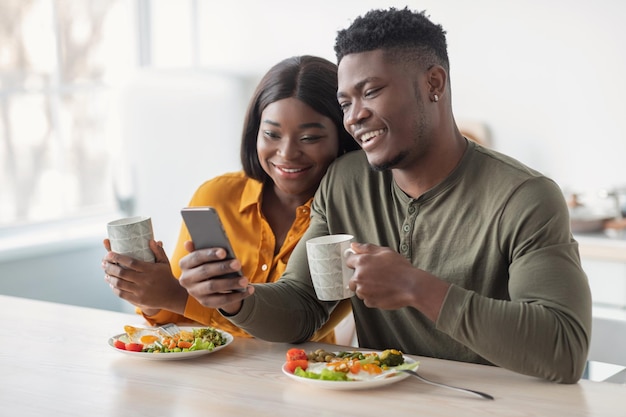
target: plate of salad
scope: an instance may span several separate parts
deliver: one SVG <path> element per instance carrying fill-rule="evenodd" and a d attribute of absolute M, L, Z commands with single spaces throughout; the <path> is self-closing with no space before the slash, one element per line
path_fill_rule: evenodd
<path fill-rule="evenodd" d="M 131 326 L 124 326 L 125 332 L 109 338 L 108 345 L 117 351 L 134 357 L 151 360 L 173 360 L 188 359 L 216 352 L 228 346 L 234 339 L 232 335 L 227 332 L 210 327 L 180 327 L 180 332 L 171 336 L 159 332 L 157 328 L 142 329 Z"/>
<path fill-rule="evenodd" d="M 282 367 L 283 373 L 290 378 L 306 384 L 326 389 L 345 390 L 367 389 L 374 388 L 398 382 L 410 375 L 399 370 L 403 369 L 416 370 L 420 363 L 404 355 L 399 350 L 389 349 L 382 351 L 357 351 L 327 352 L 320 349 L 313 352 L 307 353 L 302 349 L 292 348 L 287 351 L 287 360 Z"/>

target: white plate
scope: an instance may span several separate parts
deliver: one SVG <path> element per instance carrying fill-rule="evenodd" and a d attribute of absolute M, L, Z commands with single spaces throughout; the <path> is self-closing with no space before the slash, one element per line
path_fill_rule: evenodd
<path fill-rule="evenodd" d="M 223 335 L 226 340 L 225 344 L 216 347 L 212 350 L 201 350 L 182 352 L 155 353 L 130 351 L 119 349 L 114 346 L 114 341 L 126 335 L 124 332 L 108 339 L 108 345 L 118 352 L 139 358 L 150 360 L 178 360 L 194 358 L 216 352 L 228 346 L 234 339 L 231 334 L 222 330 L 217 330 Z M 203 328 L 201 327 L 181 327 L 181 330 L 191 331 L 195 328 Z"/>
<path fill-rule="evenodd" d="M 386 378 L 381 377 L 373 379 L 368 379 L 349 381 L 336 381 L 312 379 L 295 375 L 286 370 L 286 362 L 282 367 L 283 373 L 290 378 L 306 384 L 326 389 L 341 390 L 350 390 L 367 389 L 379 387 L 395 383 L 408 377 L 409 373 L 399 372 L 395 373 L 393 369 L 383 371 L 383 374 L 393 374 Z M 318 363 L 310 362 L 309 366 L 320 367 L 320 368 L 326 365 L 323 363 Z M 416 361 L 405 356 L 404 355 L 405 363 L 415 363 Z"/>

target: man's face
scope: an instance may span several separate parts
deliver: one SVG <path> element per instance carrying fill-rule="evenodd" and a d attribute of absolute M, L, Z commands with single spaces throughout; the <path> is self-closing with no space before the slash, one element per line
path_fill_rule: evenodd
<path fill-rule="evenodd" d="M 425 106 L 421 97 L 428 97 L 420 88 L 425 88 L 425 75 L 408 64 L 390 62 L 381 49 L 367 52 L 346 55 L 341 61 L 338 68 L 338 100 L 344 113 L 344 126 L 363 148 L 372 167 L 380 170 L 393 168 L 402 169 L 410 166 L 425 152 L 428 145 L 425 133 L 427 126 L 427 116 L 424 112 Z"/>

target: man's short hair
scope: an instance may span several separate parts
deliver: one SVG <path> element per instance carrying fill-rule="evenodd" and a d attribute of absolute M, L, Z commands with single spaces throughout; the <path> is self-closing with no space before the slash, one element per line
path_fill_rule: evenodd
<path fill-rule="evenodd" d="M 382 49 L 388 54 L 390 58 L 414 59 L 425 68 L 437 64 L 449 71 L 449 63 L 447 51 L 446 33 L 440 25 L 435 24 L 425 15 L 425 11 L 419 12 L 412 11 L 407 8 L 397 9 L 392 7 L 386 10 L 377 9 L 369 11 L 364 15 L 356 18 L 352 24 L 346 29 L 340 30 L 337 35 L 334 49 L 338 64 L 345 55 Z"/>

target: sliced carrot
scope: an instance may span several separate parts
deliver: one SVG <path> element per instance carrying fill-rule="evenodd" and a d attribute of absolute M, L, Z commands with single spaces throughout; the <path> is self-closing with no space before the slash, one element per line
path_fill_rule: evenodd
<path fill-rule="evenodd" d="M 177 346 L 182 349 L 186 348 L 190 348 L 191 347 L 193 343 L 188 341 L 180 340 L 179 339 Z"/>

